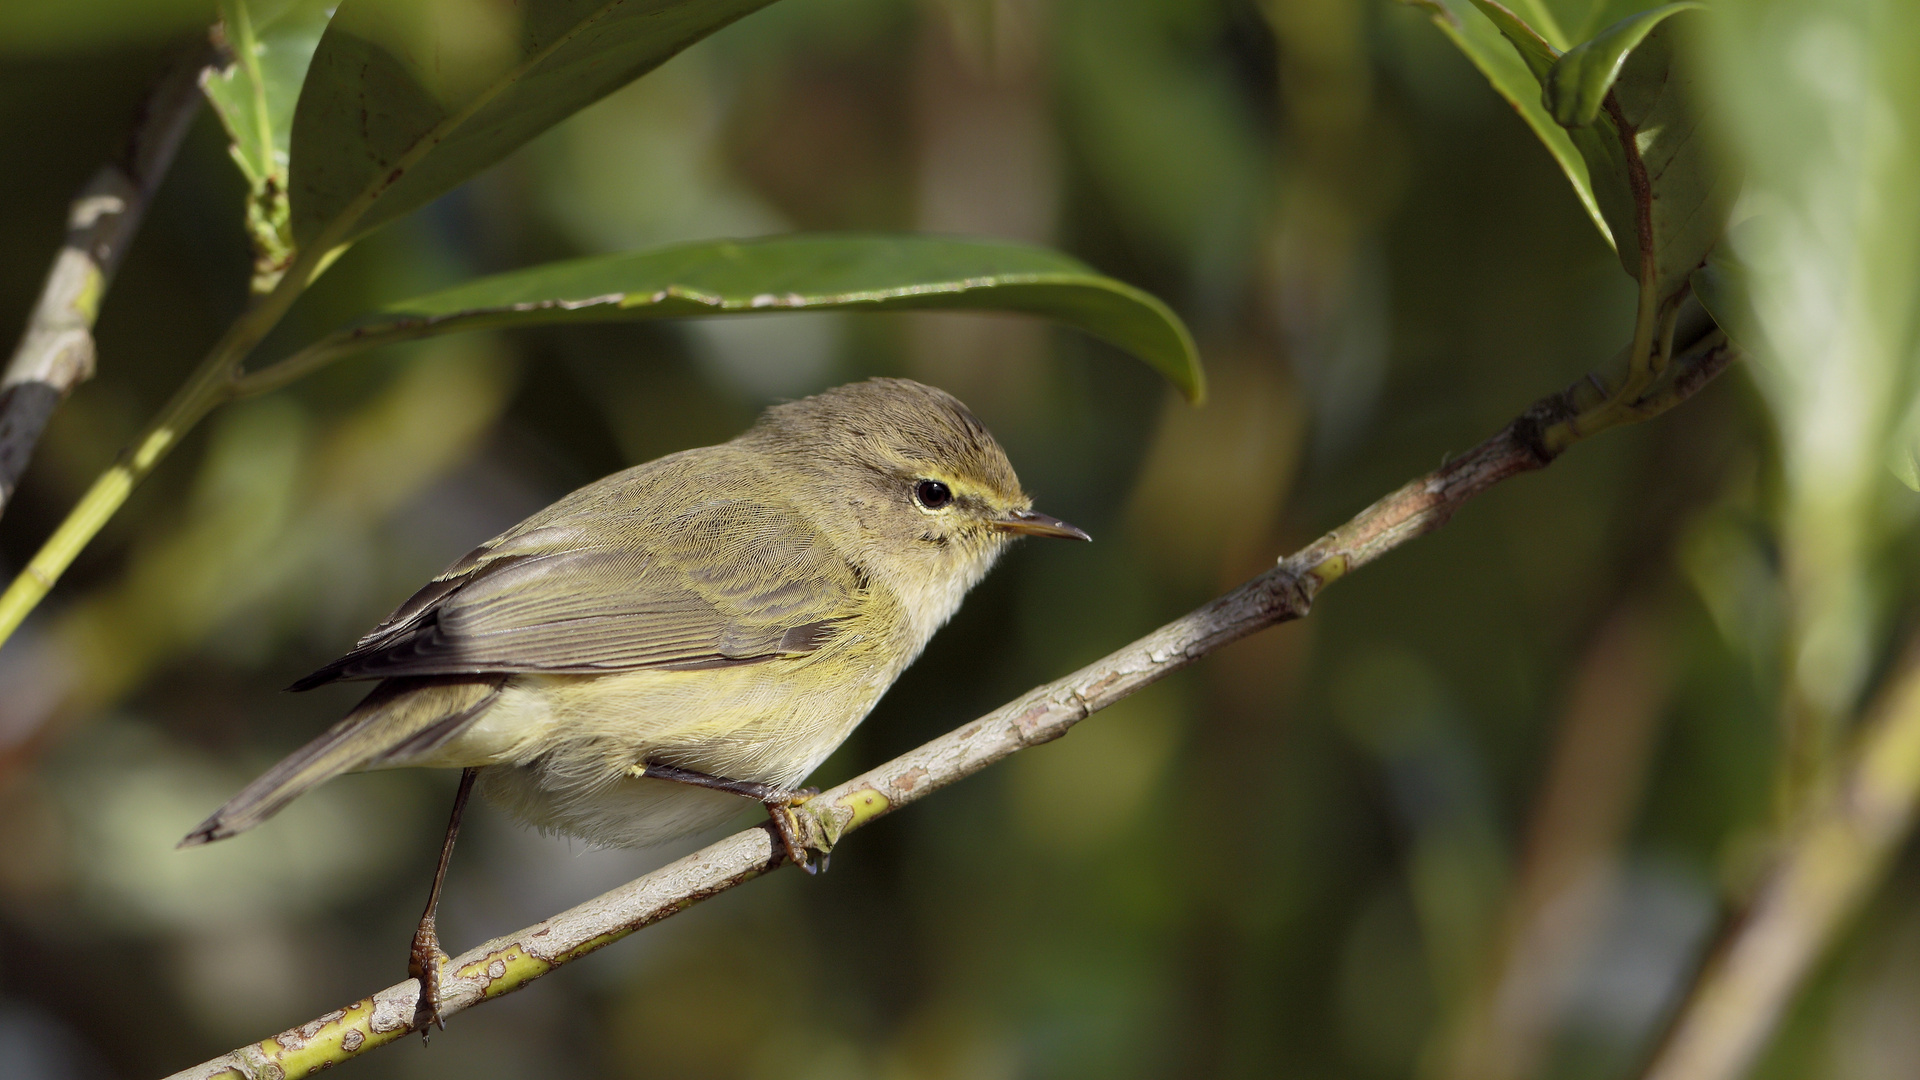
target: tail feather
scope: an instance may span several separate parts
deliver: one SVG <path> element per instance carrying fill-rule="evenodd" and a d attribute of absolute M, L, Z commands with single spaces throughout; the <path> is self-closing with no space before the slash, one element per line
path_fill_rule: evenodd
<path fill-rule="evenodd" d="M 492 703 L 505 679 L 439 678 L 394 678 L 381 683 L 348 716 L 257 778 L 188 834 L 177 846 L 191 847 L 230 837 L 260 824 L 303 793 L 336 776 L 394 759 L 423 753 L 453 737 Z"/>

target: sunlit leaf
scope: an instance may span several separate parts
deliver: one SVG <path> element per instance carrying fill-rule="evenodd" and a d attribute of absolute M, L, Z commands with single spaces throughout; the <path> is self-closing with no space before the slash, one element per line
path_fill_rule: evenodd
<path fill-rule="evenodd" d="M 1537 84 L 1545 79 L 1560 55 L 1560 51 L 1534 28 L 1504 6 L 1494 0 L 1472 0 L 1473 4 L 1494 26 L 1520 56 Z"/>
<path fill-rule="evenodd" d="M 1920 423 L 1908 422 L 1902 438 L 1897 440 L 1889 464 L 1896 477 L 1911 490 L 1920 491 Z"/>
<path fill-rule="evenodd" d="M 295 113 L 292 151 L 293 235 L 301 245 L 335 246 L 430 201 L 584 106 L 653 69 L 681 50 L 772 0 L 532 0 L 512 5 L 466 0 L 344 0 L 322 39 Z"/>
<path fill-rule="evenodd" d="M 246 0 L 231 0 L 222 6 L 222 24 L 232 62 L 208 74 L 202 88 L 232 141 L 231 154 L 244 175 L 256 188 L 276 178 L 284 190 L 294 106 L 314 51 L 327 25 L 329 10 L 325 0 L 302 0 L 274 8 Z"/>
<path fill-rule="evenodd" d="M 275 4 L 244 0 L 229 0 L 221 7 L 221 23 L 232 62 L 208 73 L 201 87 L 231 139 L 231 156 L 249 184 L 247 228 L 264 266 L 281 266 L 292 249 L 287 192 L 290 136 L 295 106 L 312 57 L 329 20 L 328 0 L 296 0 Z"/>
<path fill-rule="evenodd" d="M 1622 20 L 1593 38 L 1570 49 L 1554 63 L 1542 80 L 1545 106 L 1558 123 L 1568 127 L 1590 124 L 1596 119 L 1628 56 L 1659 23 L 1677 12 L 1704 7 L 1698 0 L 1682 0 L 1643 12 Z"/>
<path fill-rule="evenodd" d="M 1127 350 L 1160 371 L 1194 401 L 1204 396 L 1204 379 L 1193 340 L 1179 318 L 1156 298 L 1055 251 L 1000 241 L 928 237 L 841 234 L 695 243 L 656 250 L 572 260 L 494 276 L 387 307 L 299 353 L 287 363 L 289 378 L 336 357 L 376 345 L 466 329 L 680 317 L 832 310 L 970 309 L 1030 313 L 1063 322 Z M 260 374 L 277 386 L 275 368 Z"/>
<path fill-rule="evenodd" d="M 1576 147 L 1572 136 L 1549 116 L 1542 103 L 1538 79 L 1556 58 L 1551 46 L 1528 29 L 1527 36 L 1539 42 L 1538 55 L 1526 60 L 1504 41 L 1492 18 L 1503 17 L 1524 28 L 1519 19 L 1497 5 L 1483 4 L 1477 9 L 1473 0 L 1406 0 L 1429 11 L 1435 24 L 1490 81 L 1495 91 L 1517 111 L 1554 158 L 1573 187 L 1577 198 L 1610 244 L 1618 243 L 1596 197 L 1586 158 Z M 1539 75 L 1529 65 L 1537 63 Z"/>
<path fill-rule="evenodd" d="M 1728 145 L 1739 154 L 1749 181 L 1742 201 L 1755 212 L 1730 234 L 1750 284 L 1754 380 L 1777 427 L 1781 551 L 1802 644 L 1790 643 L 1795 687 L 1820 724 L 1840 724 L 1888 654 L 1888 557 L 1907 565 L 1912 552 L 1912 496 L 1888 483 L 1887 471 L 1910 472 L 1920 393 L 1920 203 L 1920 27 L 1920 4 L 1871 0 L 1781 0 L 1764 5 L 1726 4 L 1661 25 L 1699 24 Z"/>
<path fill-rule="evenodd" d="M 1749 165 L 1755 214 L 1732 235 L 1747 269 L 1759 355 L 1754 372 L 1779 424 L 1790 515 L 1810 550 L 1809 565 L 1835 572 L 1859 568 L 1889 509 L 1880 503 L 1885 466 L 1918 488 L 1915 456 L 1920 450 L 1920 200 L 1920 53 L 1920 8 L 1912 4 L 1785 0 L 1763 12 L 1735 6 L 1711 16 L 1717 75 L 1733 142 Z"/>

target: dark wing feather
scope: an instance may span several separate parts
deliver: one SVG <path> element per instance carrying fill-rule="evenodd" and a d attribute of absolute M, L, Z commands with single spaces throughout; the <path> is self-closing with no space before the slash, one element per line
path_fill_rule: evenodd
<path fill-rule="evenodd" d="M 697 668 L 759 661 L 814 651 L 855 616 L 854 601 L 863 579 L 804 518 L 788 508 L 744 501 L 710 501 L 664 521 L 646 545 L 631 539 L 639 530 L 606 522 L 530 528 L 477 549 L 413 596 L 345 656 L 294 684 L 299 691 L 337 680 L 517 672 L 604 673 L 651 668 Z"/>

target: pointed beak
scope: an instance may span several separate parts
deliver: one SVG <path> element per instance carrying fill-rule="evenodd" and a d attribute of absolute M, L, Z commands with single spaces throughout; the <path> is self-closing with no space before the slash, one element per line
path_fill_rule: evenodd
<path fill-rule="evenodd" d="M 1091 537 L 1084 531 L 1055 517 L 1032 510 L 1016 510 L 992 522 L 993 526 L 1007 532 L 1042 537 L 1091 541 Z"/>

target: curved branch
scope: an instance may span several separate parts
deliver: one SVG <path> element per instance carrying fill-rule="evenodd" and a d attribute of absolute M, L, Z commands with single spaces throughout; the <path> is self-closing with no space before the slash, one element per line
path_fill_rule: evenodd
<path fill-rule="evenodd" d="M 168 169 L 200 103 L 199 76 L 212 59 L 211 46 L 202 43 L 178 56 L 144 100 L 130 135 L 115 160 L 98 170 L 69 205 L 67 233 L 0 384 L 0 514 L 4 511 L 55 408 L 73 388 L 93 375 L 95 368 L 95 346 L 92 332 L 101 300 L 139 226 L 147 206 Z"/>
<path fill-rule="evenodd" d="M 1565 392 L 1543 399 L 1478 447 L 1390 494 L 1266 573 L 1067 677 L 1044 685 L 976 720 L 821 794 L 796 809 L 813 842 L 827 851 L 846 834 L 1029 747 L 1058 738 L 1087 716 L 1253 632 L 1306 615 L 1317 592 L 1329 582 L 1444 524 L 1462 504 L 1505 478 L 1548 466 L 1558 453 L 1542 436 L 1573 414 L 1572 394 Z M 449 961 L 442 983 L 442 1014 L 448 1016 L 520 988 L 550 971 L 776 867 L 778 848 L 767 826 L 743 831 L 539 924 L 486 943 Z M 305 1024 L 177 1074 L 170 1080 L 210 1080 L 215 1077 L 294 1080 L 400 1038 L 413 1029 L 419 985 L 410 979 Z M 1687 385 L 1690 394 L 1735 356 L 1723 337 L 1715 334 L 1694 348 L 1693 360 L 1708 375 Z"/>

